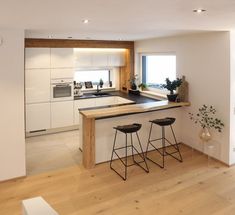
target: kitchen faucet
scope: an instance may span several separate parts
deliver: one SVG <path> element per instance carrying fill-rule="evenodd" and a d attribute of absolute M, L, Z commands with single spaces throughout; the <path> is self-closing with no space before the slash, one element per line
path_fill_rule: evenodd
<path fill-rule="evenodd" d="M 101 85 L 97 84 L 97 93 L 98 93 L 102 90 L 98 88 L 100 87 L 99 86 Z"/>

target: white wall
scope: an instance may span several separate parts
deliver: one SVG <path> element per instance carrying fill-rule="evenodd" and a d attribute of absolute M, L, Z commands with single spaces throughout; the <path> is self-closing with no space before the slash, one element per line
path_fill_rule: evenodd
<path fill-rule="evenodd" d="M 230 87 L 231 91 L 230 96 L 230 163 L 235 163 L 235 151 L 233 150 L 235 147 L 235 107 L 235 31 L 234 31 L 230 33 L 230 73 Z"/>
<path fill-rule="evenodd" d="M 135 42 L 135 68 L 137 73 L 140 72 L 139 63 L 140 62 L 139 53 L 144 52 L 174 52 L 177 57 L 177 72 L 178 76 L 185 75 L 187 80 L 189 83 L 189 99 L 191 103 L 191 106 L 187 108 L 182 108 L 182 138 L 183 142 L 207 153 L 207 147 L 202 144 L 199 139 L 198 134 L 200 130 L 199 126 L 197 126 L 189 119 L 188 112 L 196 112 L 201 105 L 204 104 L 213 105 L 218 111 L 217 116 L 222 119 L 225 124 L 225 127 L 222 134 L 212 132 L 213 140 L 210 142 L 214 147 L 213 151 L 209 151 L 213 156 L 226 163 L 231 164 L 229 157 L 229 153 L 230 149 L 229 142 L 230 123 L 229 119 L 230 115 L 230 36 L 229 32 L 212 32 L 208 33 L 189 35 L 139 41 Z"/>
<path fill-rule="evenodd" d="M 24 127 L 24 30 L 0 30 L 0 35 L 3 39 L 3 43 L 0 47 L 0 96 L 1 100 L 0 111 L 0 176 L 0 181 L 22 176 L 26 175 L 25 166 L 25 150 Z"/>

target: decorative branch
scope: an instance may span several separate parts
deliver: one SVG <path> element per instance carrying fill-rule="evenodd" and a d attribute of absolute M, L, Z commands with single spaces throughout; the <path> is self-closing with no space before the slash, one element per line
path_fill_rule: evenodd
<path fill-rule="evenodd" d="M 222 132 L 222 128 L 224 127 L 224 123 L 219 119 L 214 116 L 216 113 L 216 109 L 211 105 L 212 106 L 208 106 L 204 104 L 201 108 L 197 109 L 200 111 L 195 115 L 193 113 L 189 113 L 190 119 L 196 124 L 201 124 L 199 125 L 203 128 L 213 128 L 219 132 Z"/>

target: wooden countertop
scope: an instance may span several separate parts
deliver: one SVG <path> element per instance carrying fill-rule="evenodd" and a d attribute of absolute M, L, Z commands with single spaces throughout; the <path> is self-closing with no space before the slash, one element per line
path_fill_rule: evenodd
<path fill-rule="evenodd" d="M 88 110 L 84 110 L 80 111 L 81 114 L 87 118 L 94 118 L 96 119 L 108 117 L 112 117 L 131 114 L 137 113 L 141 113 L 158 110 L 162 110 L 177 107 L 188 106 L 191 104 L 188 102 L 180 102 L 178 103 L 174 102 L 170 102 L 166 100 L 163 101 L 149 102 L 150 103 L 137 104 L 118 106 L 117 107 L 101 108 Z"/>

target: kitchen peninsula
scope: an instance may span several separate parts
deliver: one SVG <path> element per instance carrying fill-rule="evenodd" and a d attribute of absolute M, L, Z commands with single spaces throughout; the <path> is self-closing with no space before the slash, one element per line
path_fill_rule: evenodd
<path fill-rule="evenodd" d="M 181 107 L 191 105 L 187 102 L 180 102 L 178 103 L 165 101 L 157 101 L 145 103 L 135 104 L 130 104 L 121 106 L 107 107 L 103 108 L 91 109 L 80 110 L 80 114 L 81 126 L 79 131 L 80 135 L 81 146 L 83 151 L 83 164 L 85 168 L 93 168 L 96 164 L 108 161 L 110 160 L 114 135 L 113 127 L 118 125 L 122 125 L 134 123 L 141 123 L 142 127 L 139 133 L 140 139 L 144 147 L 145 148 L 149 131 L 149 120 L 157 118 L 166 117 L 176 117 L 176 122 L 174 127 L 179 142 L 180 136 L 181 112 Z M 118 134 L 117 141 L 121 142 L 124 140 L 124 136 Z M 157 127 L 155 133 L 156 137 L 161 134 Z M 167 131 L 165 135 L 168 135 Z M 168 138 L 171 140 L 171 137 Z"/>

